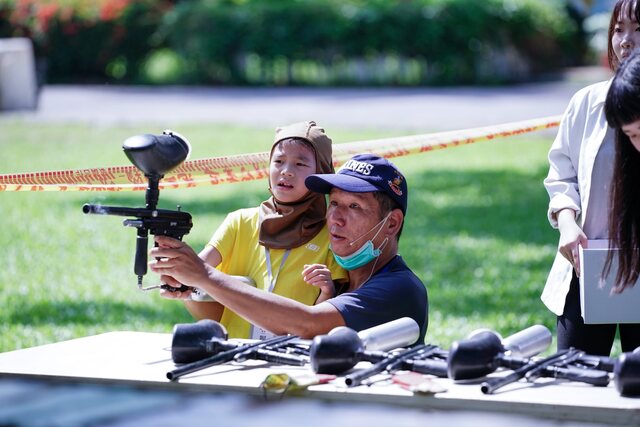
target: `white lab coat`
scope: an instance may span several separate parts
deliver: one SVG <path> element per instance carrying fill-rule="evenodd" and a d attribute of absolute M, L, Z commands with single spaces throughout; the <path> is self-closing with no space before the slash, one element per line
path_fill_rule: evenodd
<path fill-rule="evenodd" d="M 556 137 L 549 152 L 550 169 L 544 183 L 550 198 L 548 218 L 552 227 L 557 228 L 558 224 L 555 213 L 565 208 L 570 208 L 576 211 L 578 223 L 581 227 L 588 212 L 593 166 L 600 147 L 606 137 L 611 138 L 615 134 L 611 131 L 607 137 L 607 124 L 604 112 L 605 99 L 611 80 L 591 85 L 578 91 L 571 100 L 562 120 Z M 558 252 L 547 279 L 541 298 L 544 304 L 554 313 L 559 316 L 563 314 L 566 296 L 569 291 L 573 268 L 569 261 Z"/>

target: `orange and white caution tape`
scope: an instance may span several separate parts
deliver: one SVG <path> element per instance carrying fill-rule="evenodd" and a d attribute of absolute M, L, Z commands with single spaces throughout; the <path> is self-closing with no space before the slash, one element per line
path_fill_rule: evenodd
<path fill-rule="evenodd" d="M 561 115 L 543 118 L 485 127 L 429 134 L 360 141 L 333 145 L 333 160 L 336 168 L 357 153 L 372 153 L 388 158 L 403 156 L 483 141 L 488 141 L 553 128 L 559 126 Z M 131 165 L 125 166 L 72 170 L 26 173 L 0 175 L 0 191 L 121 191 L 146 190 L 147 180 L 137 168 Z M 192 187 L 249 181 L 268 178 L 269 152 L 255 153 L 187 161 L 165 176 L 160 183 L 160 189 Z"/>

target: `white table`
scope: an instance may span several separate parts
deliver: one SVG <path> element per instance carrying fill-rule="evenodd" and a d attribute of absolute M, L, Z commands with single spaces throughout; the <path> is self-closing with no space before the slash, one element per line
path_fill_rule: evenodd
<path fill-rule="evenodd" d="M 170 355 L 171 334 L 164 334 L 120 331 L 0 354 L 0 381 L 34 380 L 48 384 L 52 381 L 61 386 L 69 384 L 81 384 L 128 387 L 147 397 L 159 392 L 160 406 L 166 405 L 166 393 L 189 393 L 202 397 L 202 392 L 215 393 L 218 401 L 234 394 L 252 398 L 264 395 L 260 385 L 268 374 L 279 372 L 295 373 L 310 372 L 310 368 L 274 366 L 260 361 L 215 366 L 183 377 L 174 383 L 166 379 L 166 373 L 175 368 Z M 369 415 L 383 407 L 394 407 L 394 421 L 402 421 L 402 414 L 428 414 L 431 421 L 436 414 L 446 420 L 460 416 L 460 412 L 471 414 L 475 421 L 478 413 L 490 418 L 500 417 L 505 424 L 491 420 L 492 425 L 559 425 L 555 420 L 628 425 L 640 425 L 640 399 L 620 397 L 612 383 L 607 387 L 595 387 L 577 383 L 561 382 L 545 379 L 535 384 L 519 382 L 506 387 L 494 395 L 483 395 L 478 384 L 457 384 L 448 379 L 434 379 L 448 391 L 432 395 L 415 394 L 389 382 L 381 381 L 369 387 L 363 386 L 348 388 L 339 379 L 328 384 L 311 386 L 300 395 L 316 399 L 283 398 L 286 404 L 305 408 L 313 402 L 321 402 L 301 412 L 318 411 L 319 405 L 331 404 L 335 415 L 337 408 L 349 408 L 364 403 L 378 409 L 364 411 Z M 0 382 L 0 425 L 3 425 L 2 389 Z M 326 419 L 321 423 L 305 422 L 305 427 L 326 425 Z M 163 425 L 156 420 L 148 425 Z"/>

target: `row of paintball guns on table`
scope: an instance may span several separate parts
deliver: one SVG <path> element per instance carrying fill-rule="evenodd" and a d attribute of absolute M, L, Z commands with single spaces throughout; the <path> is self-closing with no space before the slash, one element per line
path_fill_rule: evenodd
<path fill-rule="evenodd" d="M 431 344 L 413 344 L 419 338 L 419 327 L 411 318 L 403 318 L 358 332 L 346 327 L 335 328 L 326 335 L 317 336 L 312 340 L 304 340 L 292 335 L 278 336 L 262 341 L 241 342 L 228 340 L 225 328 L 213 320 L 202 320 L 192 324 L 179 324 L 174 327 L 171 350 L 173 362 L 178 366 L 167 374 L 167 378 L 174 380 L 186 375 L 212 366 L 255 359 L 279 365 L 308 366 L 317 374 L 330 374 L 340 376 L 347 387 L 372 384 L 378 374 L 387 374 L 387 378 L 400 370 L 451 379 L 457 382 L 480 382 L 482 393 L 491 394 L 508 385 L 523 379 L 530 383 L 545 377 L 557 380 L 579 382 L 601 387 L 607 386 L 613 378 L 617 391 L 624 396 L 640 396 L 640 349 L 631 353 L 624 353 L 617 358 L 590 355 L 573 348 L 562 350 L 546 357 L 537 356 L 547 350 L 552 340 L 551 332 L 543 325 L 534 325 L 503 339 L 496 331 L 484 329 L 473 332 L 466 338 L 454 342 L 448 351 Z"/>

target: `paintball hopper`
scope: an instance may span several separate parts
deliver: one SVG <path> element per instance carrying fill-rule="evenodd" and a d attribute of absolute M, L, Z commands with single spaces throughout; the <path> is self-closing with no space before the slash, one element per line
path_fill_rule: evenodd
<path fill-rule="evenodd" d="M 420 332 L 418 324 L 411 318 L 405 317 L 358 332 L 346 327 L 334 328 L 329 334 L 317 336 L 312 341 L 309 354 L 312 367 L 315 373 L 332 374 L 337 374 L 347 371 L 353 367 L 361 360 L 365 351 L 385 351 L 414 344 L 418 340 Z"/>
<path fill-rule="evenodd" d="M 552 339 L 551 332 L 545 327 L 541 325 L 534 325 L 504 339 L 496 332 L 488 330 L 482 330 L 471 334 L 468 339 L 453 342 L 448 357 L 448 377 L 455 380 L 472 379 L 482 377 L 494 371 L 499 367 L 497 357 L 502 354 L 524 358 L 533 356 L 547 349 L 551 343 Z"/>
<path fill-rule="evenodd" d="M 144 134 L 131 137 L 127 139 L 123 142 L 123 149 L 130 162 L 147 176 L 156 176 L 161 177 L 166 173 L 172 170 L 188 158 L 191 148 L 187 139 L 177 133 L 166 129 L 161 135 Z"/>
<path fill-rule="evenodd" d="M 208 345 L 213 339 L 226 340 L 228 336 L 227 332 L 223 325 L 215 321 L 208 319 L 202 319 L 195 323 L 183 324 L 175 324 L 173 331 L 173 336 L 171 348 L 172 358 L 175 363 L 188 363 L 209 357 L 212 353 L 208 349 Z"/>
<path fill-rule="evenodd" d="M 614 371 L 614 380 L 617 391 L 623 396 L 636 396 L 640 395 L 640 346 L 632 352 L 626 352 L 621 354 L 615 364 Z"/>

